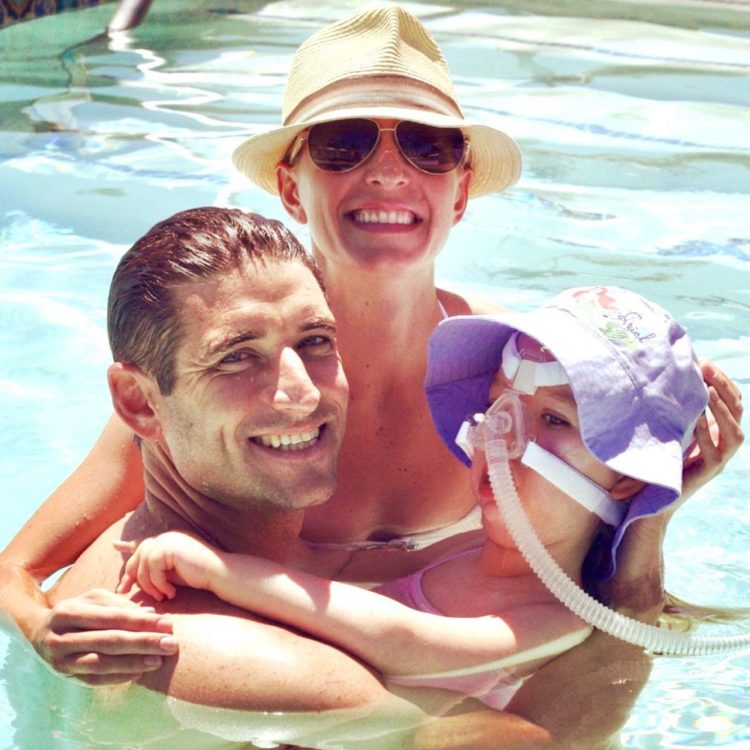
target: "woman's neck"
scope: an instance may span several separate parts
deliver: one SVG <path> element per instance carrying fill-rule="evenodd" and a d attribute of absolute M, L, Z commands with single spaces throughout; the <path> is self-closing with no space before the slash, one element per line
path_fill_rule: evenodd
<path fill-rule="evenodd" d="M 474 503 L 465 468 L 451 457 L 434 427 L 424 391 L 429 336 L 443 316 L 431 264 L 399 266 L 386 273 L 353 265 L 332 264 L 320 258 L 330 304 L 338 323 L 338 344 L 349 383 L 350 396 L 345 437 L 339 455 L 339 482 L 330 503 L 306 511 L 304 538 L 316 541 L 348 541 L 391 537 L 450 525 L 467 514 Z M 449 298 L 451 310 L 456 309 L 455 297 L 442 293 Z"/>
<path fill-rule="evenodd" d="M 338 274 L 329 266 L 324 269 L 329 303 L 339 325 L 339 342 L 348 376 L 367 368 L 371 377 L 377 375 L 371 371 L 373 362 L 377 362 L 378 373 L 388 372 L 390 362 L 398 365 L 398 371 L 411 376 L 415 369 L 423 372 L 426 361 L 426 342 L 437 324 L 444 315 L 438 297 L 432 269 L 389 273 L 367 271 L 353 272 L 349 269 L 343 274 Z"/>

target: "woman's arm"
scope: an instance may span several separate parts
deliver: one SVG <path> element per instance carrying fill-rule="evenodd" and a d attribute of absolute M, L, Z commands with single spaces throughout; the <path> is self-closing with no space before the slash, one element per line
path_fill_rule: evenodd
<path fill-rule="evenodd" d="M 161 662 L 159 656 L 175 652 L 163 636 L 171 628 L 151 612 L 139 610 L 128 601 L 109 592 L 93 592 L 50 607 L 39 585 L 50 574 L 71 563 L 106 528 L 143 499 L 143 471 L 139 451 L 133 441 L 132 434 L 117 417 L 112 417 L 89 454 L 75 471 L 34 514 L 0 555 L 0 604 L 16 622 L 40 655 L 61 672 L 77 676 L 92 684 L 121 681 L 158 667 Z"/>
<path fill-rule="evenodd" d="M 72 563 L 103 531 L 143 500 L 143 469 L 138 448 L 134 443 L 132 432 L 113 414 L 89 453 L 72 475 L 61 484 L 25 524 L 1 555 L 0 559 L 22 567 L 39 582 L 54 572 Z"/>
<path fill-rule="evenodd" d="M 572 619 L 562 612 L 562 617 L 544 616 L 551 609 L 560 614 L 556 606 L 527 607 L 502 617 L 450 618 L 417 611 L 384 596 L 349 584 L 327 580 L 263 559 L 219 551 L 184 533 L 170 532 L 143 541 L 137 548 L 131 543 L 118 544 L 118 549 L 134 552 L 127 562 L 118 593 L 127 593 L 136 581 L 142 590 L 158 601 L 176 596 L 176 584 L 210 591 L 226 602 L 291 626 L 349 651 L 386 675 L 426 674 L 498 662 L 507 657 L 509 664 L 522 651 L 570 632 Z"/>
<path fill-rule="evenodd" d="M 646 622 L 654 623 L 662 612 L 665 604 L 664 582 L 663 543 L 669 521 L 679 507 L 677 503 L 664 513 L 640 519 L 630 526 L 618 554 L 619 560 L 617 574 L 612 580 L 600 585 L 598 591 L 599 597 L 619 611 Z M 743 410 L 740 391 L 721 369 L 708 361 L 702 364 L 704 378 L 709 388 L 708 415 L 699 419 L 695 431 L 697 447 L 684 464 L 682 502 L 719 473 L 741 446 L 744 436 L 740 426 Z"/>

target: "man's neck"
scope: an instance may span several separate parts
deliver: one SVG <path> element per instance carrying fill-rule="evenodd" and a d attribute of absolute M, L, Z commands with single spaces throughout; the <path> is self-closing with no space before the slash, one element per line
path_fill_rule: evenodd
<path fill-rule="evenodd" d="M 303 518 L 303 511 L 282 511 L 248 497 L 242 507 L 219 502 L 196 490 L 183 479 L 164 450 L 155 444 L 143 441 L 142 451 L 144 467 L 145 503 L 147 511 L 157 527 L 163 530 L 181 529 L 197 535 L 216 547 L 231 552 L 253 555 L 295 566 L 303 565 L 310 551 L 299 536 Z"/>

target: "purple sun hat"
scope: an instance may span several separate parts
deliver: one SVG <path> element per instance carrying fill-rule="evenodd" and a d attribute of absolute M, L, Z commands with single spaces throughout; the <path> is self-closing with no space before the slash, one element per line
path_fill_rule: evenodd
<path fill-rule="evenodd" d="M 466 416 L 488 409 L 489 388 L 499 368 L 504 345 L 516 330 L 537 340 L 550 351 L 566 371 L 578 409 L 582 438 L 592 454 L 613 470 L 648 484 L 630 500 L 627 513 L 615 532 L 606 579 L 615 573 L 617 549 L 628 526 L 637 518 L 657 514 L 680 497 L 684 454 L 692 442 L 695 424 L 707 405 L 707 391 L 688 334 L 664 309 L 621 287 L 597 287 L 570 288 L 536 310 L 526 313 L 509 312 L 492 315 L 455 317 L 442 321 L 429 341 L 428 370 L 424 387 L 438 433 L 455 455 L 467 465 L 471 463 L 454 440 Z"/>

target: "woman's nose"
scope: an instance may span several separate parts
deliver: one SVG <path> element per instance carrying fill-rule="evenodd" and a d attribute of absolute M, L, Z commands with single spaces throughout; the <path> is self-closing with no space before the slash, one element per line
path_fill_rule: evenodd
<path fill-rule="evenodd" d="M 365 167 L 367 171 L 367 180 L 372 184 L 379 184 L 389 188 L 400 187 L 409 183 L 409 166 L 399 150 L 395 138 L 395 133 L 389 130 L 381 130 L 380 139 L 375 151 L 366 162 Z"/>

